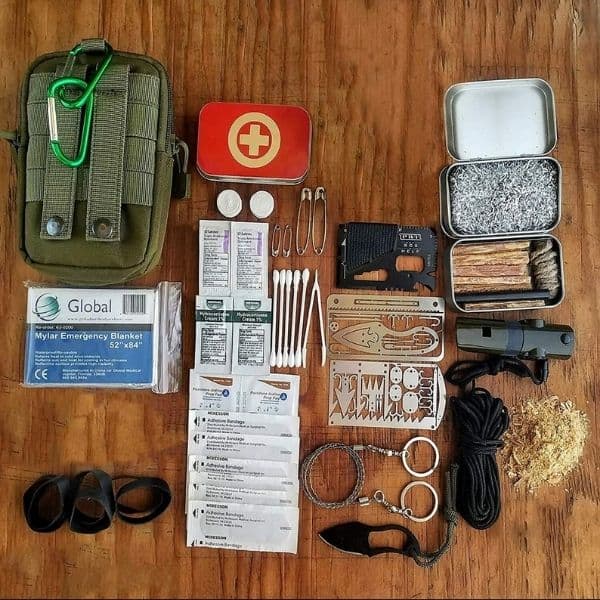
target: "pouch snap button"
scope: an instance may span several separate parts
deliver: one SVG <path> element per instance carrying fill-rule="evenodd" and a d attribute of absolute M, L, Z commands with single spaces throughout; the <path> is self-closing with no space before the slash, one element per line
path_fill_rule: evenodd
<path fill-rule="evenodd" d="M 110 220 L 103 218 L 99 218 L 94 221 L 92 228 L 93 232 L 96 237 L 107 239 L 112 236 L 113 230 L 113 226 Z"/>
<path fill-rule="evenodd" d="M 49 236 L 56 236 L 60 235 L 63 231 L 64 227 L 64 222 L 62 218 L 58 216 L 54 216 L 49 218 L 46 224 L 46 231 Z"/>

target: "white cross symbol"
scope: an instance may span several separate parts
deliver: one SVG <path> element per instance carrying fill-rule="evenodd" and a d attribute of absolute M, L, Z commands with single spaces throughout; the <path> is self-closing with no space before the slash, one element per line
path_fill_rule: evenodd
<path fill-rule="evenodd" d="M 239 139 L 239 144 L 244 145 L 248 147 L 248 156 L 258 156 L 260 148 L 263 146 L 270 146 L 270 136 L 260 134 L 261 128 L 259 124 L 251 124 L 250 127 L 249 133 L 245 134 L 240 134 Z"/>

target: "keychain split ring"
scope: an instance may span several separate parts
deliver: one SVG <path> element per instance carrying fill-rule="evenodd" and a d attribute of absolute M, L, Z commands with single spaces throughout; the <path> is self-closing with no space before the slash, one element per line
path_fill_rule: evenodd
<path fill-rule="evenodd" d="M 416 477 L 425 477 L 433 473 L 439 464 L 439 450 L 433 441 L 425 437 L 418 436 L 409 440 L 401 451 L 382 448 L 372 445 L 358 445 L 350 446 L 340 442 L 329 443 L 318 447 L 305 458 L 301 466 L 300 476 L 305 493 L 313 503 L 324 508 L 333 509 L 342 508 L 358 502 L 360 504 L 369 504 L 369 497 L 359 498 L 360 493 L 365 480 L 365 468 L 363 460 L 357 451 L 366 450 L 387 456 L 400 456 L 407 472 Z M 353 462 L 356 470 L 356 481 L 351 492 L 346 498 L 339 501 L 325 501 L 318 496 L 312 484 L 311 472 L 315 462 L 323 453 L 330 450 L 339 450 L 349 455 Z M 417 522 L 429 520 L 437 511 L 438 503 L 438 497 L 436 491 L 430 484 L 423 482 L 412 482 L 405 487 L 401 494 L 401 507 L 396 507 L 390 512 L 399 512 Z M 434 509 L 431 514 L 425 517 L 412 517 L 412 510 L 404 506 L 403 502 L 407 491 L 416 485 L 426 486 L 433 493 L 435 504 Z M 433 466 L 425 472 L 414 471 L 408 464 L 409 446 L 419 441 L 423 441 L 431 445 L 435 454 Z M 378 490 L 372 499 L 390 510 L 393 505 L 386 501 L 382 491 Z"/>
<path fill-rule="evenodd" d="M 433 441 L 426 437 L 418 436 L 410 439 L 405 445 L 402 452 L 401 457 L 404 467 L 408 473 L 415 477 L 426 477 L 432 474 L 438 466 L 440 458 L 439 450 Z M 408 464 L 408 450 L 411 445 L 419 441 L 426 442 L 433 448 L 434 454 L 434 461 L 432 467 L 426 471 L 422 472 L 414 471 Z"/>
<path fill-rule="evenodd" d="M 434 487 L 429 483 L 421 481 L 413 481 L 406 485 L 401 492 L 400 501 L 400 506 L 405 517 L 415 522 L 425 522 L 431 519 L 437 512 L 439 504 L 439 500 L 438 495 Z M 433 508 L 426 516 L 420 517 L 415 516 L 412 510 L 405 505 L 406 496 L 409 490 L 417 486 L 422 486 L 427 488 L 431 492 L 434 502 Z"/>

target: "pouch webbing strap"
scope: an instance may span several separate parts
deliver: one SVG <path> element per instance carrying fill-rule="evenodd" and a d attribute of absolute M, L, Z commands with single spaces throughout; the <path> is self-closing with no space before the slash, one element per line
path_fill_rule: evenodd
<path fill-rule="evenodd" d="M 107 41 L 101 38 L 91 38 L 82 40 L 79 45 L 81 49 L 80 54 L 100 52 L 106 52 L 107 48 Z M 78 55 L 76 54 L 69 53 L 61 75 L 62 76 L 68 76 L 72 74 L 73 68 L 77 59 Z"/>
<path fill-rule="evenodd" d="M 160 82 L 158 77 L 151 75 L 139 73 L 130 73 L 129 78 L 128 103 L 127 112 L 122 204 L 128 204 L 144 206 L 152 206 L 153 201 L 156 147 L 156 141 L 158 133 L 158 125 Z M 88 201 L 88 188 L 89 170 L 87 166 L 82 166 L 80 170 L 78 179 L 76 197 L 77 201 Z"/>
<path fill-rule="evenodd" d="M 132 74 L 130 78 L 129 103 L 127 118 L 127 140 L 124 165 L 125 174 L 123 202 L 144 206 L 152 206 L 153 200 L 156 150 L 160 95 L 160 81 L 158 77 L 146 74 Z"/>
<path fill-rule="evenodd" d="M 26 160 L 26 202 L 42 202 L 44 197 L 44 184 L 47 155 L 49 144 L 49 134 L 47 104 L 47 88 L 55 76 L 54 73 L 43 72 L 30 75 L 27 99 L 27 126 L 29 137 Z"/>
<path fill-rule="evenodd" d="M 86 240 L 103 242 L 120 241 L 121 209 L 124 173 L 124 156 L 129 80 L 129 65 L 111 65 L 100 80 L 94 94 L 94 108 L 92 128 L 92 142 L 90 152 L 90 162 L 87 215 L 86 220 Z"/>
<path fill-rule="evenodd" d="M 77 170 L 61 163 L 52 152 L 47 152 L 44 181 L 43 204 L 40 233 L 41 239 L 56 240 L 63 240 L 70 239 L 73 225 L 73 216 L 77 176 Z M 56 102 L 56 116 L 61 145 L 67 156 L 76 154 L 79 144 L 81 110 L 64 108 L 61 103 Z M 72 66 L 73 77 L 85 78 L 86 66 L 77 64 Z M 33 116 L 37 120 L 45 117 L 47 122 L 47 113 L 43 116 L 43 112 L 36 111 Z M 67 99 L 78 95 L 78 91 L 70 91 L 66 90 Z M 62 67 L 57 70 L 57 74 L 63 71 Z M 48 223 L 52 220 L 50 227 Z"/>

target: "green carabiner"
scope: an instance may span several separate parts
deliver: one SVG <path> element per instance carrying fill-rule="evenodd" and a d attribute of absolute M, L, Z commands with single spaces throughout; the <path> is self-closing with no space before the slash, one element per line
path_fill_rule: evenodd
<path fill-rule="evenodd" d="M 76 168 L 82 165 L 86 158 L 88 150 L 94 99 L 93 93 L 100 79 L 109 65 L 112 58 L 112 50 L 109 45 L 105 57 L 89 83 L 82 79 L 74 77 L 62 77 L 57 79 L 50 84 L 48 90 L 48 114 L 50 146 L 57 159 L 66 166 Z M 73 158 L 67 157 L 62 150 L 60 144 L 56 114 L 56 101 L 57 97 L 64 108 L 73 110 L 85 107 L 84 118 L 79 143 L 78 154 Z M 64 93 L 66 87 L 76 87 L 81 89 L 83 93 L 74 100 L 66 100 Z M 77 45 L 69 52 L 70 56 L 74 58 L 82 52 L 82 45 Z"/>

